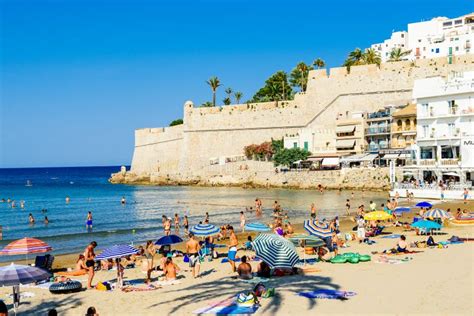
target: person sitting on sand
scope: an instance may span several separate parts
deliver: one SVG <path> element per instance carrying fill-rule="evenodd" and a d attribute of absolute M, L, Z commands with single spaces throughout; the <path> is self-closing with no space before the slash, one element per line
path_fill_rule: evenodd
<path fill-rule="evenodd" d="M 86 274 L 88 271 L 88 267 L 87 267 L 85 262 L 85 258 L 83 254 L 80 254 L 76 263 L 75 271 L 84 271 Z"/>
<path fill-rule="evenodd" d="M 408 250 L 408 242 L 407 244 L 405 235 L 401 235 L 400 238 L 400 239 L 397 244 L 397 248 L 396 248 L 398 252 L 407 252 Z"/>
<path fill-rule="evenodd" d="M 97 312 L 95 307 L 92 306 L 88 308 L 86 312 L 86 316 L 99 316 L 99 314 Z"/>
<path fill-rule="evenodd" d="M 325 262 L 329 262 L 333 257 L 333 256 L 329 250 L 328 248 L 324 247 L 319 247 L 318 250 L 318 259 L 321 261 Z"/>
<path fill-rule="evenodd" d="M 294 230 L 290 222 L 289 221 L 286 225 L 287 232 L 286 230 L 287 235 L 292 235 L 294 234 Z"/>
<path fill-rule="evenodd" d="M 244 245 L 245 250 L 252 250 L 252 237 L 249 235 L 247 238 L 247 240 Z"/>
<path fill-rule="evenodd" d="M 109 260 L 101 260 L 101 270 L 105 270 L 107 271 L 112 269 L 113 267 L 113 263 L 112 259 L 107 259 Z"/>
<path fill-rule="evenodd" d="M 257 268 L 257 272 L 256 273 L 258 277 L 269 278 L 271 275 L 271 269 L 267 263 L 263 261 L 261 261 L 258 266 Z"/>
<path fill-rule="evenodd" d="M 252 277 L 252 269 L 251 265 L 247 262 L 247 256 L 243 255 L 241 259 L 241 263 L 239 265 L 237 269 L 237 272 L 240 278 L 243 279 L 251 279 Z"/>
<path fill-rule="evenodd" d="M 166 280 L 169 281 L 176 280 L 177 274 L 180 270 L 178 266 L 173 262 L 172 257 L 173 256 L 168 255 L 165 262 L 163 270 L 165 277 Z"/>

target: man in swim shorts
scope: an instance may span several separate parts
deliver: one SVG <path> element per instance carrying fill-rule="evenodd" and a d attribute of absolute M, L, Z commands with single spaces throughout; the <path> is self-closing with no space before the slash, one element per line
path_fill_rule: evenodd
<path fill-rule="evenodd" d="M 199 254 L 198 255 L 200 248 L 199 242 L 195 239 L 193 232 L 189 234 L 190 239 L 186 244 L 186 252 L 189 259 L 189 263 L 192 270 L 193 277 L 196 278 L 199 276 L 200 263 Z"/>
<path fill-rule="evenodd" d="M 97 244 L 95 241 L 92 241 L 86 248 L 84 252 L 85 262 L 85 264 L 88 269 L 88 275 L 89 273 L 87 287 L 89 289 L 93 288 L 92 287 L 92 283 L 91 285 L 94 275 L 95 255 L 94 249 L 96 248 Z"/>
<path fill-rule="evenodd" d="M 230 233 L 229 238 L 229 242 L 228 259 L 230 263 L 232 270 L 233 274 L 236 270 L 235 263 L 236 258 L 238 241 L 232 226 L 229 226 L 228 229 Z"/>
<path fill-rule="evenodd" d="M 92 215 L 91 211 L 89 211 L 86 219 L 86 229 L 92 229 Z"/>

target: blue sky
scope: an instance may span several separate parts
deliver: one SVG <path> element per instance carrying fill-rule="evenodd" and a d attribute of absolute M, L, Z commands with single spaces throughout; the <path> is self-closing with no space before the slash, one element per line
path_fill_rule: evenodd
<path fill-rule="evenodd" d="M 68 166 L 112 165 L 130 164 L 133 151 L 134 128 L 167 126 L 173 119 L 182 117 L 183 104 L 187 99 L 199 104 L 211 99 L 210 89 L 205 82 L 210 76 L 217 75 L 224 85 L 243 92 L 245 100 L 251 97 L 269 75 L 278 70 L 289 71 L 299 61 L 310 62 L 320 56 L 331 67 L 340 65 L 349 51 L 357 47 L 363 48 L 389 37 L 392 30 L 404 30 L 408 23 L 439 16 L 455 17 L 474 11 L 474 1 L 455 0 L 447 1 L 424 0 L 387 2 L 379 1 L 289 1 L 225 0 L 183 1 L 97 0 L 93 1 L 57 0 L 0 0 L 1 63 L 0 92 L 0 167 Z M 221 88 L 217 99 L 222 101 L 224 94 Z"/>

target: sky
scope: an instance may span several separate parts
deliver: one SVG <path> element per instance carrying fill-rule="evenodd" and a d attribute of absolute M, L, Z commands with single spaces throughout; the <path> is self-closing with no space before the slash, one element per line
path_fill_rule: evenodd
<path fill-rule="evenodd" d="M 182 117 L 184 101 L 192 100 L 196 106 L 212 99 L 211 91 L 205 80 L 218 75 L 224 87 L 219 89 L 217 100 L 221 103 L 226 86 L 244 93 L 243 101 L 251 98 L 271 74 L 279 70 L 290 71 L 300 60 L 309 63 L 320 56 L 330 68 L 340 66 L 349 52 L 357 47 L 364 48 L 390 37 L 391 31 L 406 30 L 408 24 L 438 16 L 457 17 L 474 11 L 474 0 L 399 0 L 395 2 L 372 0 L 347 1 L 211 0 L 196 1 L 93 0 L 0 0 L 0 168 L 25 167 L 119 165 L 131 163 L 134 143 L 134 130 L 138 128 L 168 126 L 171 121 Z"/>

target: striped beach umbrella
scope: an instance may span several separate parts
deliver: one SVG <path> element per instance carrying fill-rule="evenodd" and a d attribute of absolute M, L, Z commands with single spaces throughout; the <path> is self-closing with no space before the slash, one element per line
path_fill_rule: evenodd
<path fill-rule="evenodd" d="M 25 237 L 25 238 L 12 242 L 3 249 L 0 252 L 1 255 L 19 255 L 35 253 L 42 253 L 51 251 L 53 249 L 48 244 L 38 239 Z"/>
<path fill-rule="evenodd" d="M 323 224 L 318 222 L 319 221 L 311 220 L 305 220 L 304 223 L 304 227 L 310 234 L 318 237 L 322 239 L 330 237 L 332 237 L 332 231 L 327 224 Z"/>
<path fill-rule="evenodd" d="M 247 231 L 266 232 L 271 231 L 270 227 L 262 223 L 258 222 L 253 222 L 255 223 L 250 223 L 245 225 L 245 230 Z"/>
<path fill-rule="evenodd" d="M 190 232 L 194 234 L 196 236 L 204 237 L 211 236 L 218 234 L 220 232 L 220 228 L 214 225 L 210 224 L 198 224 L 193 226 L 190 230 Z"/>
<path fill-rule="evenodd" d="M 11 264 L 0 268 L 0 286 L 8 286 L 23 285 L 32 283 L 48 279 L 51 275 L 47 271 L 39 268 L 25 265 L 17 265 L 13 263 Z"/>
<path fill-rule="evenodd" d="M 447 212 L 441 209 L 432 209 L 428 211 L 426 211 L 423 215 L 423 217 L 428 218 L 451 218 L 452 216 Z"/>
<path fill-rule="evenodd" d="M 416 207 L 423 208 L 431 208 L 432 206 L 432 204 L 428 202 L 424 201 L 418 203 L 417 202 Z"/>
<path fill-rule="evenodd" d="M 107 248 L 100 254 L 95 258 L 96 261 L 121 258 L 132 255 L 138 253 L 138 249 L 128 245 L 114 245 L 114 246 Z"/>
<path fill-rule="evenodd" d="M 252 243 L 252 247 L 255 251 L 257 256 L 265 262 L 272 268 L 291 268 L 299 262 L 299 257 L 294 246 L 290 241 L 279 236 L 274 234 L 260 234 Z"/>

